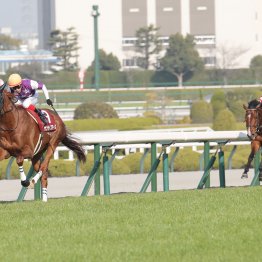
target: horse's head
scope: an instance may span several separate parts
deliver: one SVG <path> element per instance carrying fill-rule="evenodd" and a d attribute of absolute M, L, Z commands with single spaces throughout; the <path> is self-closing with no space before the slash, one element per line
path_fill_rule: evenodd
<path fill-rule="evenodd" d="M 247 136 L 248 136 L 250 140 L 254 140 L 256 137 L 256 136 L 261 134 L 262 132 L 261 127 L 262 129 L 262 108 L 258 107 L 260 105 L 259 101 L 255 100 L 253 100 L 248 103 L 248 106 L 243 105 L 244 108 L 246 112 L 245 115 L 245 119 L 247 131 Z"/>
<path fill-rule="evenodd" d="M 7 89 L 9 88 L 5 82 L 1 87 L 0 85 L 0 114 L 4 114 L 6 112 L 10 111 L 10 102 L 13 105 L 13 101 L 15 99 L 14 94 L 13 94 Z M 13 107 L 12 105 L 12 109 Z"/>

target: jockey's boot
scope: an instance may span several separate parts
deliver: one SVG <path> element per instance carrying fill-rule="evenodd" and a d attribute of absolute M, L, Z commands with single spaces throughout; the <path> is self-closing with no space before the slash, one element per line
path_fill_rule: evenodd
<path fill-rule="evenodd" d="M 44 125 L 48 125 L 48 121 L 46 117 L 43 112 L 39 109 L 36 108 L 35 111 L 37 113 L 41 120 L 44 124 Z"/>

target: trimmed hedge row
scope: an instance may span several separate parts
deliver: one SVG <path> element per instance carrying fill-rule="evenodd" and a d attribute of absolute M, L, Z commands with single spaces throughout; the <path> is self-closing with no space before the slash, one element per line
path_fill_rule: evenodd
<path fill-rule="evenodd" d="M 152 128 L 152 126 L 161 124 L 161 122 L 159 118 L 155 117 L 146 118 L 142 118 L 138 117 L 138 118 L 113 119 L 79 119 L 70 121 L 66 121 L 65 123 L 68 129 L 72 131 L 83 131 L 104 130 L 117 130 L 121 131 L 126 130 L 132 130 L 145 129 Z"/>

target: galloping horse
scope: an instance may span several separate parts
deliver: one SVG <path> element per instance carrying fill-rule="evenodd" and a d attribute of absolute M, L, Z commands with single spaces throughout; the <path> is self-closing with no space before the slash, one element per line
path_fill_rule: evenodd
<path fill-rule="evenodd" d="M 34 184 L 41 178 L 42 192 L 42 200 L 47 202 L 47 186 L 48 168 L 49 162 L 56 148 L 60 142 L 73 151 L 81 162 L 85 162 L 86 158 L 83 147 L 79 143 L 67 130 L 61 118 L 51 110 L 46 110 L 54 119 L 56 130 L 49 132 L 42 132 L 35 121 L 24 108 L 15 105 L 16 100 L 15 96 L 6 90 L 6 86 L 4 85 L 0 87 L 0 160 L 6 159 L 12 156 L 16 158 L 19 169 L 22 186 L 27 187 Z M 23 163 L 24 159 L 31 159 L 34 169 L 37 173 L 30 182 L 26 178 L 23 167 Z M 40 162 L 40 160 L 45 152 L 44 160 Z"/>
<path fill-rule="evenodd" d="M 247 135 L 248 137 L 251 141 L 251 152 L 248 158 L 248 161 L 245 167 L 244 172 L 241 177 L 242 178 L 247 178 L 251 163 L 256 153 L 260 148 L 262 144 L 262 108 L 259 107 L 259 101 L 257 100 L 253 100 L 248 103 L 248 106 L 243 105 L 244 108 L 246 112 L 245 115 L 245 119 L 247 131 Z M 260 163 L 259 170 L 259 180 L 262 181 L 262 166 Z"/>

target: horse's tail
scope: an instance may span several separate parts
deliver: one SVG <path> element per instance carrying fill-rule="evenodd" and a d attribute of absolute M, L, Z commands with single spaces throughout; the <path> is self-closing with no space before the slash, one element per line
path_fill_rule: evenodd
<path fill-rule="evenodd" d="M 61 141 L 64 145 L 73 151 L 77 156 L 78 160 L 84 163 L 86 162 L 86 157 L 85 152 L 83 148 L 79 142 L 69 133 L 67 131 L 67 134 L 65 138 Z"/>

